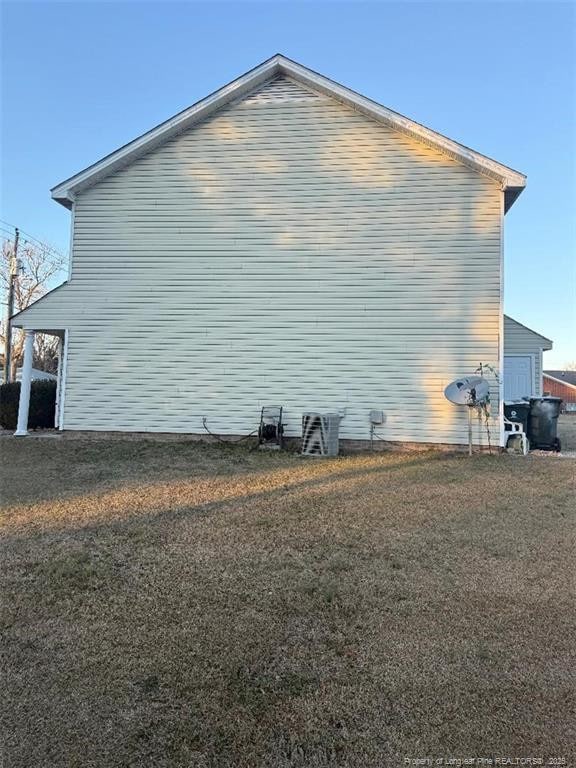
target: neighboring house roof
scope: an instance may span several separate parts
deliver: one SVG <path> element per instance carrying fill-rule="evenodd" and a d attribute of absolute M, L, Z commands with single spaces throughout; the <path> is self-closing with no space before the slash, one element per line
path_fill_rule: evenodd
<path fill-rule="evenodd" d="M 549 339 L 540 334 L 516 320 L 507 315 L 503 315 L 507 320 L 519 326 L 537 338 L 541 342 L 542 350 L 551 350 L 553 347 L 553 342 Z"/>
<path fill-rule="evenodd" d="M 41 369 L 32 368 L 32 372 L 31 376 L 32 380 L 44 380 L 57 381 L 57 376 L 51 373 L 40 370 Z M 18 368 L 16 372 L 16 381 L 20 381 L 22 374 L 22 369 Z"/>
<path fill-rule="evenodd" d="M 277 54 L 227 85 L 61 183 L 51 190 L 52 197 L 66 207 L 71 208 L 76 194 L 88 188 L 107 176 L 202 120 L 232 101 L 244 96 L 268 81 L 280 76 L 286 76 L 308 87 L 325 94 L 382 123 L 391 128 L 408 135 L 440 151 L 467 166 L 500 182 L 505 192 L 505 210 L 509 209 L 526 184 L 526 177 L 521 173 L 499 163 L 361 95 L 281 55 Z"/>
<path fill-rule="evenodd" d="M 576 388 L 576 371 L 556 370 L 544 370 L 544 375 L 557 381 L 563 384 Z"/>

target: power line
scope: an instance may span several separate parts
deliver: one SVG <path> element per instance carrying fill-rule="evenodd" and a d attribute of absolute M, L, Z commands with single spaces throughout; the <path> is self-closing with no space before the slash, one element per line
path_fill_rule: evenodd
<path fill-rule="evenodd" d="M 20 234 L 23 235 L 22 241 L 27 242 L 31 245 L 35 243 L 50 251 L 64 259 L 66 259 L 65 255 L 52 246 L 30 234 L 21 228 L 18 227 Z M 16 226 L 4 220 L 0 219 L 0 223 L 5 225 L 15 231 Z M 9 233 L 12 237 L 14 233 L 0 226 L 0 230 Z"/>
<path fill-rule="evenodd" d="M 58 255 L 63 258 L 65 257 L 60 251 L 41 240 L 29 234 L 18 228 L 22 236 L 20 241 L 33 245 L 40 246 L 46 250 Z M 0 226 L 1 231 L 13 238 L 16 229 L 13 225 L 3 222 L 5 224 L 13 229 L 9 229 L 4 226 Z"/>
<path fill-rule="evenodd" d="M 30 245 L 40 246 L 45 250 L 54 254 L 65 260 L 66 256 L 60 251 L 54 247 L 43 241 L 33 236 L 22 230 L 20 230 L 22 235 L 21 242 L 26 243 Z M 3 232 L 8 232 L 12 236 L 14 234 L 3 228 Z"/>
<path fill-rule="evenodd" d="M 65 259 L 64 255 L 58 251 L 47 244 L 37 240 L 28 239 L 27 237 L 20 237 L 20 242 L 25 245 L 27 244 L 36 247 L 40 246 L 48 252 L 58 256 L 63 259 Z M 6 239 L 14 240 L 14 232 L 4 227 L 0 226 L 0 231 Z"/>

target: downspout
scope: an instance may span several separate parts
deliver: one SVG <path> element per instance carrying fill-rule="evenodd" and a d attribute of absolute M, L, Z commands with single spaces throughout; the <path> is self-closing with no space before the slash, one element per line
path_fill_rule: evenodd
<path fill-rule="evenodd" d="M 66 389 L 66 384 L 68 361 L 68 349 L 69 333 L 68 329 L 64 329 L 63 352 L 62 360 L 60 365 L 61 371 L 60 379 L 58 383 L 58 430 L 64 430 L 64 412 Z"/>

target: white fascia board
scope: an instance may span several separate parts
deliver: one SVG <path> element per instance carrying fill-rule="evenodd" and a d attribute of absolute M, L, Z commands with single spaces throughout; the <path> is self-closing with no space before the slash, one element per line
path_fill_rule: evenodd
<path fill-rule="evenodd" d="M 457 160 L 502 182 L 505 187 L 524 187 L 526 183 L 526 176 L 438 133 L 345 87 L 294 62 L 283 59 L 282 70 L 289 76 L 344 103 L 348 106 L 386 124 L 394 129 L 412 136 L 424 143 L 439 150 Z"/>
<path fill-rule="evenodd" d="M 279 73 L 278 63 L 274 57 L 200 101 L 98 161 L 84 170 L 51 189 L 51 197 L 70 208 L 76 193 L 89 186 L 174 136 L 186 130 L 192 125 L 208 116 L 221 107 L 242 96 Z"/>
<path fill-rule="evenodd" d="M 74 195 L 167 140 L 177 135 L 232 101 L 243 96 L 268 80 L 281 75 L 289 77 L 302 84 L 338 100 L 353 109 L 400 132 L 407 134 L 460 162 L 500 182 L 504 190 L 509 192 L 507 209 L 526 185 L 525 175 L 476 152 L 317 73 L 281 55 L 276 55 L 204 99 L 58 185 L 51 190 L 52 198 L 71 208 Z"/>
<path fill-rule="evenodd" d="M 545 351 L 550 351 L 553 347 L 553 341 L 542 335 L 520 322 L 510 316 L 505 314 L 504 316 L 510 321 L 536 337 L 543 342 L 542 349 Z"/>

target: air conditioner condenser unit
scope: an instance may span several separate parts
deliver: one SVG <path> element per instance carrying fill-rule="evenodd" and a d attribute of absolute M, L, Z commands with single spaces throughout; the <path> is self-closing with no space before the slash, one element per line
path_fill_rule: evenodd
<path fill-rule="evenodd" d="M 341 416 L 335 413 L 304 413 L 302 419 L 302 454 L 310 456 L 337 456 L 339 452 L 339 428 Z"/>

